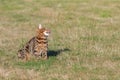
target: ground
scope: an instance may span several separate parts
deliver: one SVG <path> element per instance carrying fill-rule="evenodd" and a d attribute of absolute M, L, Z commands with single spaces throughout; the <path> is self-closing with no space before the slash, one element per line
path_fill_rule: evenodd
<path fill-rule="evenodd" d="M 0 80 L 120 80 L 120 0 L 0 0 Z M 27 62 L 23 62 L 19 61 L 16 54 L 19 49 L 31 38 L 36 35 L 36 30 L 39 24 L 41 24 L 45 27 L 51 29 L 51 34 L 49 38 L 49 52 L 48 50 L 49 60 L 40 60 L 38 61 L 33 59 Z"/>

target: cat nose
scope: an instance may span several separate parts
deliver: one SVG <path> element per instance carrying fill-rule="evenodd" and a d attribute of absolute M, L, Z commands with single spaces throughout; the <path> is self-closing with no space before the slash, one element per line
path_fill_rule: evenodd
<path fill-rule="evenodd" d="M 51 33 L 50 29 L 49 31 L 48 29 L 48 33 Z"/>

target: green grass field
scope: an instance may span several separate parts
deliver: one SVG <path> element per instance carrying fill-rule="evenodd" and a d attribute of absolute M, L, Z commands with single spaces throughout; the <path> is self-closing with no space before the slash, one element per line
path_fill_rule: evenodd
<path fill-rule="evenodd" d="M 0 80 L 120 80 L 120 0 L 0 0 Z M 52 32 L 49 38 L 49 50 L 48 52 L 49 56 L 49 60 L 43 60 L 37 61 L 33 59 L 27 62 L 23 62 L 19 61 L 16 54 L 18 49 L 36 34 L 36 30 L 40 22 L 44 26 L 50 29 Z"/>

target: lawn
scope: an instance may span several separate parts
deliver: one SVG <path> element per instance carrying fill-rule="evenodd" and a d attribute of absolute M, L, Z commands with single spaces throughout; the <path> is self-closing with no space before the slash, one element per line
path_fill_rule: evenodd
<path fill-rule="evenodd" d="M 0 80 L 120 80 L 120 0 L 0 0 Z M 48 52 L 49 58 L 48 60 L 39 60 L 31 59 L 30 61 L 24 62 L 18 60 L 16 53 L 29 39 L 36 35 L 36 30 L 41 23 L 45 27 L 51 29 L 51 34 L 48 39 L 49 44 L 49 48 Z"/>

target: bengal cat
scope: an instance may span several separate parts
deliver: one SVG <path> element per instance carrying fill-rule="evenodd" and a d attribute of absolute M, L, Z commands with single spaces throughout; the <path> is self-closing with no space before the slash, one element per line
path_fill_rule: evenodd
<path fill-rule="evenodd" d="M 17 52 L 18 58 L 19 58 L 23 60 L 30 60 L 30 56 L 32 55 L 36 57 L 38 59 L 42 59 L 40 58 L 45 59 L 49 58 L 48 57 L 47 55 L 48 45 L 48 40 L 47 39 L 50 33 L 50 30 L 47 29 L 41 26 L 41 25 L 40 23 L 37 31 L 37 35 L 35 36 L 26 43 L 26 44 L 22 49 L 18 50 L 18 54 Z"/>

